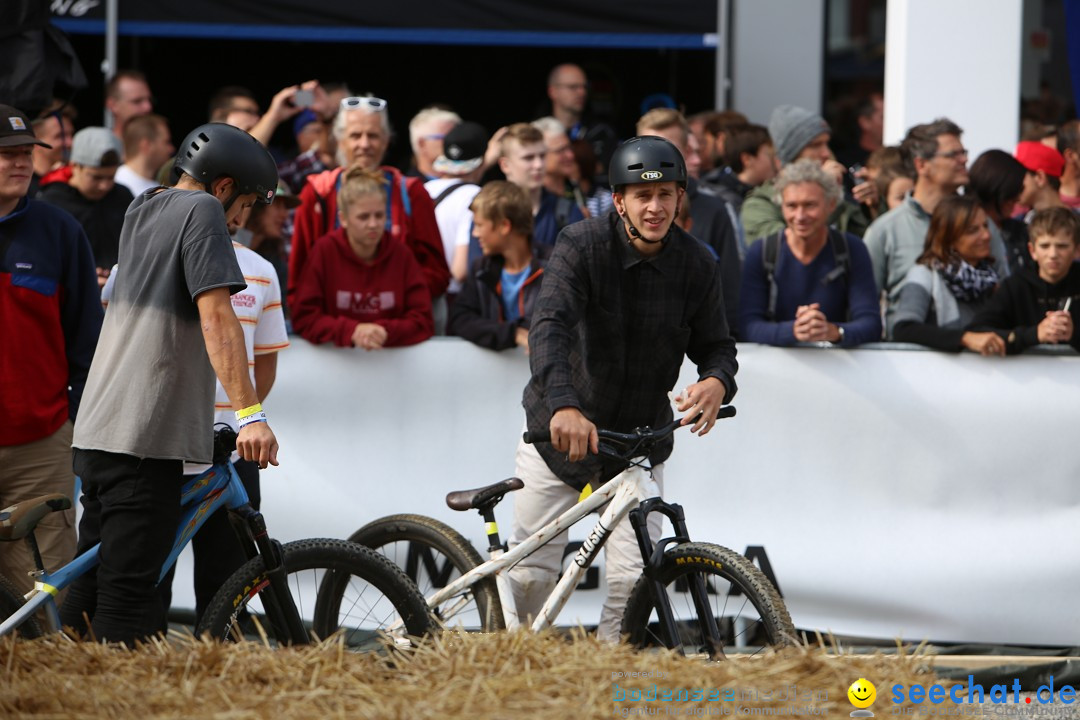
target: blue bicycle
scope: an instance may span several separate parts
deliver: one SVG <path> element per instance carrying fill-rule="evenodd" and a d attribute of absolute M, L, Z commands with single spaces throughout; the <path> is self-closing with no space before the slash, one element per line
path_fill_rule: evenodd
<path fill-rule="evenodd" d="M 282 544 L 270 538 L 262 515 L 249 505 L 248 496 L 229 458 L 235 447 L 236 433 L 224 424 L 215 433 L 214 465 L 184 485 L 182 496 L 183 513 L 172 551 L 161 570 L 160 582 L 207 517 L 223 505 L 230 511 L 230 519 L 249 560 L 219 588 L 195 631 L 222 640 L 265 637 L 280 645 L 304 644 L 340 633 L 348 647 L 360 651 L 381 649 L 389 636 L 385 629 L 393 627 L 394 643 L 407 642 L 400 630 L 403 625 L 409 637 L 423 637 L 433 626 L 423 596 L 403 571 L 381 555 L 356 543 L 333 539 L 306 539 Z M 34 578 L 34 589 L 22 597 L 11 582 L 0 576 L 0 637 L 17 629 L 24 638 L 61 630 L 55 597 L 74 580 L 98 565 L 98 545 L 51 573 L 44 568 L 34 535 L 34 527 L 49 513 L 71 508 L 71 500 L 59 493 L 28 500 L 0 511 L 0 541 L 27 541 L 37 566 L 28 573 Z M 40 609 L 44 614 L 45 628 L 39 620 Z M 332 588 L 332 592 L 319 592 L 320 587 Z"/>

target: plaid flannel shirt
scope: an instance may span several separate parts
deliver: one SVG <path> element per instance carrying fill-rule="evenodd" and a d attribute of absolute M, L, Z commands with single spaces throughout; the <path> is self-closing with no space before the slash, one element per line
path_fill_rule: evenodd
<path fill-rule="evenodd" d="M 328 169 L 321 159 L 317 148 L 313 148 L 291 160 L 282 164 L 278 168 L 280 178 L 297 195 L 302 191 L 307 177 L 311 175 L 320 173 Z"/>
<path fill-rule="evenodd" d="M 620 217 L 613 213 L 567 226 L 561 233 L 545 271 L 545 278 L 532 320 L 529 339 L 532 376 L 522 398 L 529 430 L 547 429 L 554 411 L 574 406 L 599 427 L 627 433 L 640 426 L 660 427 L 674 419 L 667 393 L 676 384 L 685 355 L 698 366 L 699 379 L 715 377 L 726 385 L 725 404 L 735 395 L 736 349 L 725 318 L 718 265 L 702 244 L 676 227 L 661 253 L 647 259 L 630 245 Z M 591 454 L 579 463 L 570 463 L 548 443 L 536 447 L 553 472 L 566 483 L 579 489 L 592 480 L 606 481 L 622 470 Z M 674 440 L 670 437 L 656 447 L 650 460 L 655 465 L 671 455 Z"/>

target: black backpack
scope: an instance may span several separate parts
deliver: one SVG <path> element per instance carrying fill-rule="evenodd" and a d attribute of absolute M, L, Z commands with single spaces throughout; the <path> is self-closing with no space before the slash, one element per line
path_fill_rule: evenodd
<path fill-rule="evenodd" d="M 775 279 L 775 272 L 784 231 L 782 230 L 776 234 L 763 238 L 764 245 L 762 259 L 763 265 L 769 285 L 769 298 L 766 313 L 766 319 L 771 322 L 775 321 L 778 289 Z M 822 279 L 822 284 L 826 285 L 842 277 L 847 284 L 850 279 L 850 255 L 848 242 L 845 234 L 829 227 L 828 234 L 829 240 L 837 266 Z"/>

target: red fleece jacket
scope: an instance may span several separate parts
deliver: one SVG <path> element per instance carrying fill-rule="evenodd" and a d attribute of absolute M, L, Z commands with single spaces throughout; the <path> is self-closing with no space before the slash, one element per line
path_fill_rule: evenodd
<path fill-rule="evenodd" d="M 386 347 L 416 344 L 433 336 L 433 324 L 430 295 L 420 266 L 407 246 L 385 232 L 372 261 L 361 260 L 350 246 L 344 229 L 338 229 L 318 240 L 312 248 L 296 291 L 296 301 L 292 309 L 293 324 L 296 331 L 312 343 L 333 342 L 340 347 L 352 347 L 352 333 L 359 323 L 376 323 L 387 330 Z"/>
<path fill-rule="evenodd" d="M 431 297 L 440 297 L 446 290 L 450 277 L 432 200 L 424 186 L 422 178 L 403 178 L 397 169 L 387 166 L 381 168 L 388 180 L 387 192 L 390 199 L 390 235 L 396 240 L 403 241 L 412 251 L 422 270 Z M 295 305 L 298 287 L 315 241 L 338 227 L 337 218 L 337 181 L 343 169 L 335 168 L 309 177 L 300 194 L 301 203 L 294 214 L 294 228 L 289 260 L 288 285 L 289 303 Z M 407 212 L 401 190 L 401 183 L 403 179 L 410 207 Z"/>

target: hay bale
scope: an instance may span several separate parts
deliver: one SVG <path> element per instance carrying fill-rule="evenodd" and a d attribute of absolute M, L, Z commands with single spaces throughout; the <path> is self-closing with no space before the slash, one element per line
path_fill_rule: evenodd
<path fill-rule="evenodd" d="M 346 718 L 359 720 L 392 718 L 491 719 L 538 717 L 608 718 L 617 715 L 666 714 L 718 716 L 723 707 L 781 708 L 806 704 L 820 708 L 826 716 L 848 715 L 847 687 L 858 677 L 870 678 L 884 696 L 886 683 L 932 682 L 924 655 L 837 656 L 820 649 L 797 648 L 740 661 L 707 663 L 676 656 L 666 651 L 638 652 L 627 646 L 608 646 L 579 631 L 568 637 L 554 633 L 507 632 L 488 635 L 449 633 L 428 640 L 412 651 L 354 655 L 333 639 L 314 646 L 275 650 L 253 643 L 222 645 L 177 634 L 130 650 L 55 636 L 33 641 L 0 639 L 0 717 L 127 720 L 197 718 L 239 720 L 273 718 Z M 616 699 L 619 690 L 649 690 L 654 682 L 657 688 L 731 688 L 741 699 L 725 702 L 705 699 L 668 702 Z M 782 700 L 779 690 L 792 686 L 818 694 L 812 702 Z M 652 673 L 644 676 L 625 676 L 634 672 Z"/>

